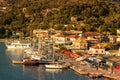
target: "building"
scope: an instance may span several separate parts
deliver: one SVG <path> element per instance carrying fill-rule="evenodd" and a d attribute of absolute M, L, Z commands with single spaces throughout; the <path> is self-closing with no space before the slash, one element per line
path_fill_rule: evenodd
<path fill-rule="evenodd" d="M 103 48 L 100 46 L 91 46 L 89 49 L 89 50 L 88 54 L 95 55 L 104 55 L 105 53 L 105 48 Z"/>
<path fill-rule="evenodd" d="M 100 42 L 103 36 L 103 34 L 96 32 L 86 32 L 83 34 L 86 39 L 89 40 L 98 40 Z"/>
<path fill-rule="evenodd" d="M 88 48 L 88 44 L 86 40 L 84 39 L 86 38 L 78 38 L 77 40 L 73 41 L 72 46 L 75 48 L 77 48 L 81 50 L 87 50 Z"/>

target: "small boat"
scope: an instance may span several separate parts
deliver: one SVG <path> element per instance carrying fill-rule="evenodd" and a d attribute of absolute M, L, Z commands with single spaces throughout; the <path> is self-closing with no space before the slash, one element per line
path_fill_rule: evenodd
<path fill-rule="evenodd" d="M 39 65 L 39 64 L 38 60 L 36 60 L 24 59 L 23 62 L 24 65 Z"/>
<path fill-rule="evenodd" d="M 46 68 L 55 69 L 64 69 L 69 67 L 69 64 L 65 63 L 66 62 L 63 62 L 59 63 L 47 64 L 45 66 Z"/>
<path fill-rule="evenodd" d="M 38 60 L 34 60 L 24 59 L 25 60 L 17 61 L 13 60 L 12 62 L 13 64 L 17 64 L 30 65 L 39 65 L 39 64 Z"/>

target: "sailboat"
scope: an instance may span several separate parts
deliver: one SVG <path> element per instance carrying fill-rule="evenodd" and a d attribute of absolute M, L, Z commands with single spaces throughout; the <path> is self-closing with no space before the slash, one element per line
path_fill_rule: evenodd
<path fill-rule="evenodd" d="M 63 55 L 59 53 L 55 53 L 54 48 L 54 41 L 51 45 L 51 51 L 49 50 L 51 53 L 52 57 L 51 58 L 52 62 L 48 64 L 45 64 L 45 68 L 56 69 L 64 69 L 69 67 L 69 64 L 68 63 L 64 61 L 64 57 L 62 56 Z M 62 57 L 61 59 L 58 57 Z"/>
<path fill-rule="evenodd" d="M 60 53 L 54 53 L 53 51 L 53 57 L 52 61 L 53 59 L 52 63 L 48 64 L 45 64 L 45 68 L 48 69 L 64 69 L 69 67 L 70 65 L 67 61 L 66 63 L 62 54 L 60 56 Z M 59 58 L 55 58 L 57 57 L 61 57 L 61 59 Z M 55 55 L 58 54 L 59 54 L 59 56 Z"/>

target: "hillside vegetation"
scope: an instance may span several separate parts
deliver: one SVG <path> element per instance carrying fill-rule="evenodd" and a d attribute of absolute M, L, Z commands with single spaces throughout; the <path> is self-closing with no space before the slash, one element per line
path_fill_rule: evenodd
<path fill-rule="evenodd" d="M 12 33 L 10 32 L 13 32 L 17 30 L 19 31 L 23 31 L 25 37 L 30 35 L 28 32 L 32 31 L 34 29 L 40 29 L 38 28 L 44 29 L 53 28 L 57 30 L 72 30 L 70 29 L 78 30 L 82 30 L 83 32 L 88 31 L 95 31 L 107 33 L 108 32 L 114 35 L 116 34 L 116 28 L 117 30 L 120 26 L 120 4 L 118 0 L 114 1 L 116 0 L 6 0 L 6 2 L 2 3 L 0 3 L 0 7 L 8 7 L 4 10 L 0 10 L 0 37 L 3 38 L 7 37 L 11 37 Z"/>

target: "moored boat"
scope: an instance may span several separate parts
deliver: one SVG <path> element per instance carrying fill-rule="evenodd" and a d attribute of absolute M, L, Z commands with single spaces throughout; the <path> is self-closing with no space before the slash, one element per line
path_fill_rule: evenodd
<path fill-rule="evenodd" d="M 39 65 L 39 62 L 37 60 L 33 60 L 25 59 L 24 60 L 18 61 L 13 60 L 12 62 L 13 64 L 17 64 L 30 65 Z"/>
<path fill-rule="evenodd" d="M 47 64 L 45 66 L 46 68 L 55 69 L 64 69 L 69 67 L 69 64 L 65 63 L 66 62 L 63 62 L 59 63 Z"/>
<path fill-rule="evenodd" d="M 23 62 L 24 65 L 39 65 L 39 64 L 38 60 L 36 60 L 24 59 Z"/>
<path fill-rule="evenodd" d="M 6 44 L 6 46 L 8 49 L 21 48 L 25 48 L 23 49 L 27 48 L 30 48 L 31 44 L 32 43 L 26 42 L 14 41 L 8 44 Z"/>

